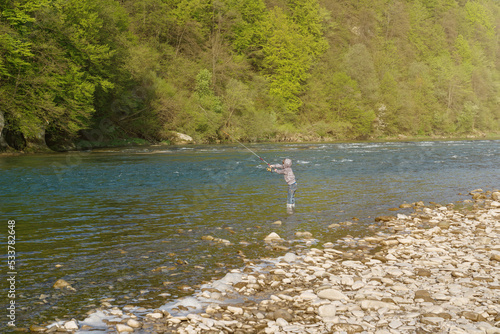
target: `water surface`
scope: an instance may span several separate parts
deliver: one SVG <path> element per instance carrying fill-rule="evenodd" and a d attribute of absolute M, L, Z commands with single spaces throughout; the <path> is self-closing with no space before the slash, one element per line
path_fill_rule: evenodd
<path fill-rule="evenodd" d="M 296 196 L 297 206 L 294 215 L 286 212 L 286 185 L 282 176 L 267 172 L 265 164 L 244 148 L 236 145 L 139 148 L 91 152 L 0 157 L 0 205 L 4 229 L 2 241 L 2 263 L 6 263 L 7 220 L 16 220 L 17 275 L 16 280 L 17 326 L 27 326 L 58 318 L 81 317 L 82 313 L 100 305 L 100 300 L 107 298 L 112 305 L 130 304 L 156 307 L 193 291 L 187 287 L 195 287 L 205 281 L 223 276 L 228 269 L 243 266 L 243 256 L 249 259 L 281 255 L 264 247 L 263 238 L 271 232 L 276 232 L 285 239 L 292 240 L 296 231 L 310 231 L 319 242 L 335 241 L 346 235 L 363 236 L 377 215 L 394 214 L 387 210 L 404 203 L 437 201 L 446 204 L 466 199 L 467 192 L 477 188 L 488 190 L 500 187 L 500 141 L 442 141 L 436 142 L 348 143 L 338 144 L 261 144 L 248 146 L 270 163 L 278 163 L 285 157 L 291 158 L 299 187 Z M 52 285 L 60 277 L 71 283 L 77 292 L 53 290 Z M 215 244 L 201 239 L 208 235 L 229 241 L 231 245 Z M 332 229 L 327 226 L 344 221 L 357 221 L 356 225 Z M 5 264 L 1 273 L 3 291 L 7 291 L 6 279 L 7 269 Z M 281 226 L 271 224 L 277 220 L 284 222 Z M 6 323 L 6 317 L 2 316 L 0 327 Z M 1 298 L 3 310 L 8 300 Z"/>

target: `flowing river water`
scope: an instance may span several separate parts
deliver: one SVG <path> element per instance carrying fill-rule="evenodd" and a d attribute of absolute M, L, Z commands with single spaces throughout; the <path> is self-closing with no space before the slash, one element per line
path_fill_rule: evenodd
<path fill-rule="evenodd" d="M 195 146 L 174 147 L 163 146 L 38 155 L 0 156 L 0 210 L 2 218 L 1 278 L 2 282 L 0 328 L 6 328 L 9 302 L 16 301 L 16 326 L 25 327 L 58 319 L 82 318 L 84 313 L 99 306 L 103 298 L 115 306 L 129 304 L 155 308 L 191 293 L 202 283 L 223 276 L 228 270 L 243 266 L 243 258 L 253 259 L 283 255 L 266 247 L 263 240 L 270 232 L 277 232 L 283 239 L 293 240 L 296 231 L 310 231 L 319 243 L 333 242 L 347 235 L 358 237 L 368 234 L 376 216 L 394 214 L 388 210 L 404 203 L 438 201 L 442 204 L 464 201 L 471 190 L 500 188 L 500 141 L 496 140 L 465 141 L 305 144 L 256 144 L 248 146 L 269 163 L 280 163 L 284 157 L 291 157 L 299 188 L 296 194 L 296 209 L 292 215 L 286 211 L 286 186 L 282 176 L 266 171 L 266 166 L 252 153 L 239 145 Z M 8 222 L 15 220 L 15 268 L 8 268 Z M 75 290 L 57 290 L 52 287 L 57 279 L 65 279 Z M 9 276 L 15 269 L 15 296 L 9 296 Z M 209 236 L 226 240 L 231 244 L 209 242 L 202 237 Z M 330 228 L 330 224 L 351 221 L 353 225 Z M 281 219 L 282 225 L 272 224 Z"/>

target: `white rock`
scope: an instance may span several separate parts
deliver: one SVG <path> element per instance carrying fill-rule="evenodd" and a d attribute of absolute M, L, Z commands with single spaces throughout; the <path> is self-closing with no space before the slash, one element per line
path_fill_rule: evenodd
<path fill-rule="evenodd" d="M 281 318 L 277 318 L 279 319 L 276 319 L 276 324 L 281 327 L 284 327 L 288 325 L 288 323 L 285 319 Z"/>
<path fill-rule="evenodd" d="M 339 290 L 333 289 L 324 289 L 326 290 L 322 290 L 317 294 L 319 298 L 327 299 L 332 300 L 348 300 L 349 298 L 341 292 Z"/>
<path fill-rule="evenodd" d="M 175 143 L 180 144 L 190 143 L 193 142 L 193 138 L 190 136 L 189 135 L 177 132 L 173 132 L 173 134 L 175 138 L 173 138 Z"/>
<path fill-rule="evenodd" d="M 287 253 L 283 258 L 284 261 L 289 263 L 294 262 L 297 260 L 297 256 L 295 254 L 291 253 Z"/>
<path fill-rule="evenodd" d="M 352 286 L 354 284 L 354 280 L 352 276 L 343 275 L 341 278 L 341 282 L 343 285 Z"/>
<path fill-rule="evenodd" d="M 470 324 L 466 324 L 463 328 L 467 334 L 484 334 L 484 331 L 475 327 L 474 325 Z M 451 331 L 450 332 L 451 334 Z"/>
<path fill-rule="evenodd" d="M 276 275 L 286 275 L 286 271 L 283 269 L 280 268 L 275 270 L 272 272 Z"/>
<path fill-rule="evenodd" d="M 271 334 L 278 333 L 280 330 L 279 326 L 275 325 L 267 325 L 269 326 L 264 329 L 264 330 L 266 334 Z"/>
<path fill-rule="evenodd" d="M 358 290 L 365 286 L 365 283 L 361 281 L 357 281 L 350 287 L 354 290 Z"/>
<path fill-rule="evenodd" d="M 360 304 L 362 310 L 378 310 L 384 308 L 386 308 L 390 310 L 397 310 L 400 308 L 393 304 L 375 300 L 362 300 Z"/>
<path fill-rule="evenodd" d="M 399 277 L 403 275 L 404 273 L 400 269 L 394 268 L 390 268 L 386 269 L 386 272 L 391 275 L 395 277 Z"/>
<path fill-rule="evenodd" d="M 128 332 L 132 332 L 135 330 L 131 327 L 123 324 L 117 324 L 116 327 L 116 329 L 118 333 Z"/>
<path fill-rule="evenodd" d="M 311 238 L 313 237 L 312 233 L 308 232 L 296 232 L 295 235 L 296 236 L 300 238 L 306 238 L 304 239 Z"/>
<path fill-rule="evenodd" d="M 442 253 L 447 252 L 443 249 L 438 247 L 426 247 L 425 246 L 424 251 L 431 254 L 434 253 Z"/>
<path fill-rule="evenodd" d="M 385 272 L 383 268 L 376 266 L 371 268 L 371 272 L 374 277 L 381 277 L 385 276 Z"/>
<path fill-rule="evenodd" d="M 445 301 L 450 299 L 451 297 L 442 293 L 437 293 L 433 295 L 433 298 L 436 300 L 441 301 Z"/>
<path fill-rule="evenodd" d="M 227 309 L 234 314 L 238 315 L 242 315 L 244 313 L 242 308 L 233 306 L 228 306 Z"/>
<path fill-rule="evenodd" d="M 396 329 L 402 326 L 404 324 L 398 319 L 396 319 L 394 320 L 389 323 L 389 327 L 394 328 L 392 329 Z"/>
<path fill-rule="evenodd" d="M 121 316 L 123 315 L 123 311 L 122 311 L 118 309 L 114 309 L 112 310 L 111 310 L 110 314 L 117 316 Z"/>
<path fill-rule="evenodd" d="M 318 296 L 314 293 L 310 291 L 305 291 L 300 294 L 300 298 L 303 300 L 314 300 L 318 298 Z"/>
<path fill-rule="evenodd" d="M 395 291 L 409 291 L 409 288 L 403 285 L 398 284 L 396 285 L 391 286 L 391 289 Z"/>
<path fill-rule="evenodd" d="M 303 261 L 306 263 L 313 263 L 313 264 L 317 261 L 314 258 L 310 256 L 305 256 L 307 257 L 304 257 Z"/>
<path fill-rule="evenodd" d="M 318 308 L 318 315 L 323 318 L 331 318 L 335 317 L 336 313 L 336 306 L 333 304 L 325 304 L 327 305 L 323 305 Z"/>
<path fill-rule="evenodd" d="M 167 320 L 173 324 L 180 324 L 182 321 L 182 319 L 178 317 L 172 317 L 174 318 L 170 318 Z"/>
<path fill-rule="evenodd" d="M 444 308 L 442 306 L 438 305 L 432 305 L 428 307 L 426 307 L 424 308 L 427 314 L 428 313 L 432 313 L 436 314 L 445 312 Z"/>
<path fill-rule="evenodd" d="M 469 304 L 470 300 L 468 298 L 462 297 L 451 297 L 449 301 L 452 305 L 459 306 L 464 306 L 468 304 Z"/>
<path fill-rule="evenodd" d="M 444 321 L 444 319 L 440 317 L 423 317 L 422 320 L 425 324 L 430 324 L 436 326 L 441 325 Z"/>
<path fill-rule="evenodd" d="M 280 236 L 277 233 L 273 232 L 271 233 L 267 236 L 265 237 L 264 241 L 269 242 L 282 240 Z"/>
<path fill-rule="evenodd" d="M 412 237 L 408 237 L 406 238 L 400 238 L 396 239 L 398 240 L 400 244 L 404 244 L 406 245 L 415 243 L 415 239 L 411 238 Z"/>
<path fill-rule="evenodd" d="M 77 321 L 71 320 L 73 321 L 69 321 L 64 324 L 64 328 L 68 330 L 77 330 L 79 328 L 76 322 Z"/>
<path fill-rule="evenodd" d="M 149 313 L 145 316 L 153 319 L 159 319 L 163 318 L 163 313 L 155 312 L 153 313 Z"/>
<path fill-rule="evenodd" d="M 451 327 L 447 333 L 452 334 L 469 334 L 468 332 L 463 329 L 460 328 L 455 326 L 451 326 Z"/>
<path fill-rule="evenodd" d="M 138 328 L 142 325 L 139 322 L 133 319 L 129 319 L 127 322 L 127 325 L 133 328 Z"/>

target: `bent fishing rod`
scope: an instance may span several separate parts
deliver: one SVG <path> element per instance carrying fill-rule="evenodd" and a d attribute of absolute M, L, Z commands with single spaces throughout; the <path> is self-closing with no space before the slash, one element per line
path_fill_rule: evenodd
<path fill-rule="evenodd" d="M 246 149 L 256 156 L 262 161 L 265 163 L 271 168 L 271 165 L 261 157 L 258 155 L 256 153 L 241 142 L 235 138 L 230 135 L 226 132 L 222 130 L 220 130 L 224 133 L 229 137 L 230 137 L 241 145 Z"/>

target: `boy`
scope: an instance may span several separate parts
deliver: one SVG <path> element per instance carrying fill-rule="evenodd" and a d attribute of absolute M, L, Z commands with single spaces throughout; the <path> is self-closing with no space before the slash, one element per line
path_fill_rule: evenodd
<path fill-rule="evenodd" d="M 297 185 L 295 177 L 291 167 L 292 163 L 292 160 L 288 158 L 285 158 L 282 163 L 282 165 L 278 164 L 272 165 L 271 164 L 267 171 L 273 171 L 279 174 L 283 174 L 285 181 L 288 185 L 287 208 L 290 209 L 295 207 L 295 201 L 294 194 L 297 189 Z"/>

